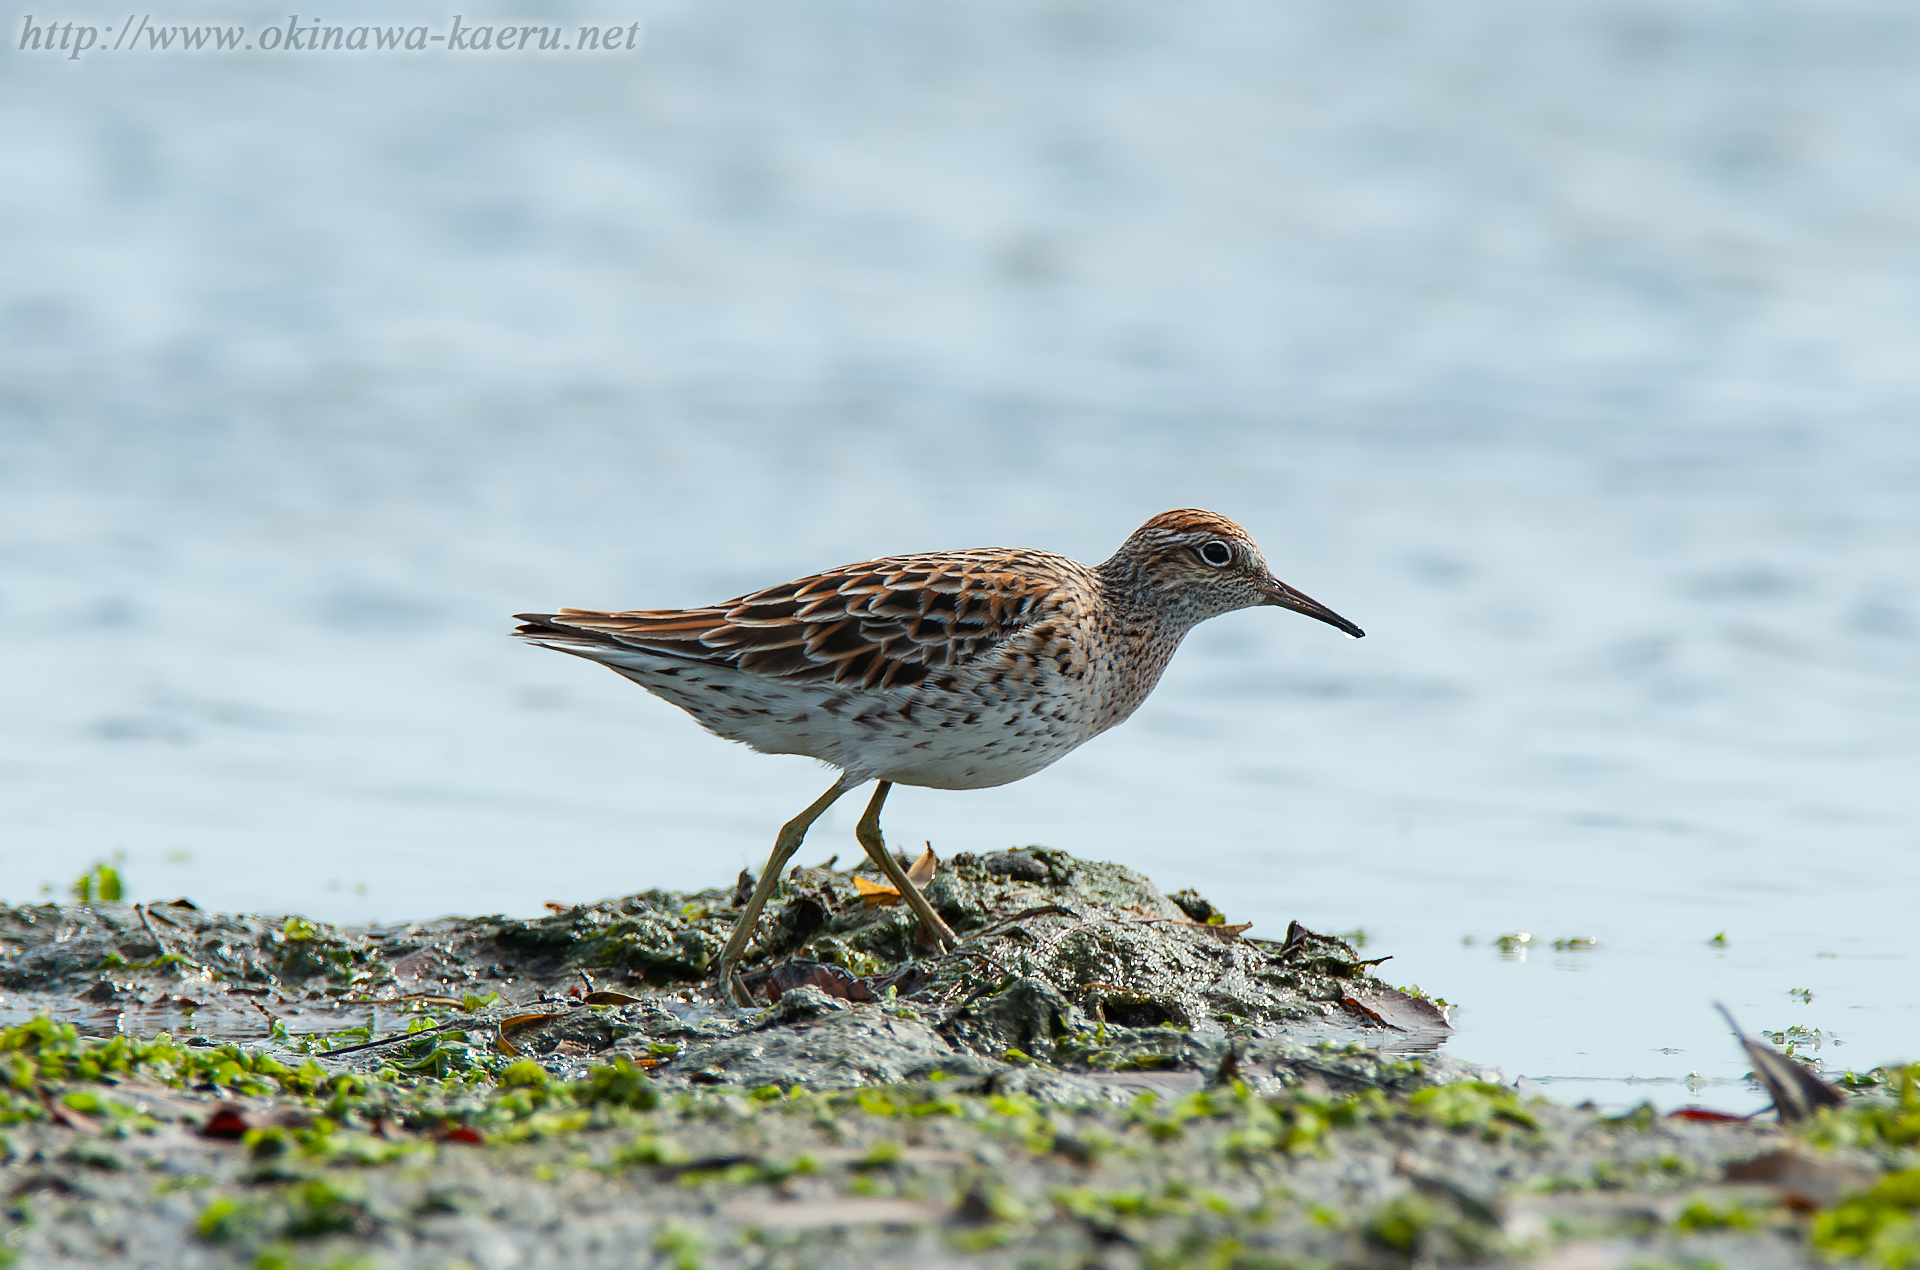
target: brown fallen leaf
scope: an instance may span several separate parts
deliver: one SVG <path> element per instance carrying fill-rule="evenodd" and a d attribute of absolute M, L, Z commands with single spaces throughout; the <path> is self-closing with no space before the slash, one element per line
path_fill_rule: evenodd
<path fill-rule="evenodd" d="M 938 860 L 929 842 L 923 853 L 907 871 L 908 880 L 917 888 L 925 888 L 937 874 Z"/>
<path fill-rule="evenodd" d="M 1343 994 L 1340 1000 L 1340 1004 L 1370 1022 L 1397 1030 L 1405 1030 L 1392 1023 L 1371 1005 L 1356 998 L 1349 994 Z"/>
<path fill-rule="evenodd" d="M 503 1035 L 496 1037 L 494 1047 L 497 1052 L 505 1056 L 514 1057 L 521 1056 L 522 1052 Z"/>
<path fill-rule="evenodd" d="M 853 880 L 857 896 L 869 907 L 895 903 L 904 899 L 898 889 L 889 883 L 877 883 L 855 876 Z M 907 871 L 907 879 L 918 889 L 925 889 L 937 875 L 938 859 L 929 843 L 923 854 Z"/>
<path fill-rule="evenodd" d="M 853 879 L 856 894 L 867 907 L 876 907 L 900 902 L 903 898 L 898 890 L 889 884 L 871 882 L 856 875 Z"/>
<path fill-rule="evenodd" d="M 542 1022 L 559 1017 L 561 1012 L 539 1012 L 516 1015 L 505 1018 L 499 1022 L 498 1027 L 503 1031 L 519 1028 L 530 1024 Z"/>
<path fill-rule="evenodd" d="M 587 993 L 584 999 L 586 1005 L 613 1006 L 637 1003 L 643 999 L 613 990 L 598 990 Z"/>
<path fill-rule="evenodd" d="M 1341 1004 L 1368 1020 L 1401 1032 L 1444 1036 L 1449 1030 L 1445 1012 L 1431 1002 L 1378 983 L 1357 983 L 1342 994 Z"/>
<path fill-rule="evenodd" d="M 853 994 L 856 983 L 855 977 L 843 968 L 819 962 L 789 960 L 773 968 L 767 979 L 764 990 L 769 1003 L 775 1003 L 790 990 L 803 986 L 814 987 L 832 997 L 848 1000 L 856 999 Z M 870 994 L 863 999 L 871 1000 Z"/>

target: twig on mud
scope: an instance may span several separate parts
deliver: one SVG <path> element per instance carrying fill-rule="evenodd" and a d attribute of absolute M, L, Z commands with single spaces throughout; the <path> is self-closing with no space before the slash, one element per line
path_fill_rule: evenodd
<path fill-rule="evenodd" d="M 1011 971 L 990 955 L 978 949 L 961 946 L 932 959 L 937 962 L 960 957 L 976 958 L 992 967 L 1004 978 L 1013 978 Z M 966 986 L 964 979 L 957 979 L 952 986 L 942 996 L 937 1004 L 936 1008 L 945 1008 L 956 994 Z"/>
<path fill-rule="evenodd" d="M 1048 904 L 1029 908 L 993 924 L 974 934 L 971 938 L 985 938 L 999 932 L 1002 928 L 1033 917 L 1057 915 L 1078 919 L 1080 914 L 1069 908 L 1056 904 Z"/>
<path fill-rule="evenodd" d="M 160 936 L 149 918 L 144 904 L 136 903 L 133 907 L 140 919 L 143 927 L 160 951 L 161 955 L 176 955 L 166 942 Z"/>
<path fill-rule="evenodd" d="M 317 1056 L 328 1057 L 347 1054 L 411 1039 L 458 1026 L 472 1027 L 471 1021 L 461 1020 L 449 1020 L 449 1021 L 414 1031 L 338 1049 L 320 1051 Z"/>
<path fill-rule="evenodd" d="M 186 953 L 176 952 L 159 934 L 149 917 L 150 905 L 137 903 L 133 906 L 144 928 L 159 950 L 161 957 L 173 957 L 180 963 L 191 967 L 213 977 L 226 978 L 223 973 L 209 968 Z M 154 914 L 162 923 L 177 926 L 179 925 L 162 916 Z"/>
<path fill-rule="evenodd" d="M 962 945 L 929 960 L 936 962 L 941 962 L 960 957 L 976 958 L 985 962 L 1003 975 L 1011 975 L 1010 971 L 996 959 L 982 950 Z"/>

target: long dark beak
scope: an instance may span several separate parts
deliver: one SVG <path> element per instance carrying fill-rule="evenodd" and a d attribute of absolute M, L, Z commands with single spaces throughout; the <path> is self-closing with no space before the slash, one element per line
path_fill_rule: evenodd
<path fill-rule="evenodd" d="M 1266 604 L 1287 608 L 1333 626 L 1355 639 L 1364 637 L 1365 633 L 1361 628 L 1314 600 L 1275 578 L 1270 577 L 1265 586 Z"/>

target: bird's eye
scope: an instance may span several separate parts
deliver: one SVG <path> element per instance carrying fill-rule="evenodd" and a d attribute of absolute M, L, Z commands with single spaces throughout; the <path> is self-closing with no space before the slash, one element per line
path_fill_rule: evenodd
<path fill-rule="evenodd" d="M 1232 559 L 1232 551 L 1228 544 L 1217 540 L 1207 543 L 1199 549 L 1199 555 L 1204 562 L 1212 566 L 1219 567 L 1229 564 Z"/>

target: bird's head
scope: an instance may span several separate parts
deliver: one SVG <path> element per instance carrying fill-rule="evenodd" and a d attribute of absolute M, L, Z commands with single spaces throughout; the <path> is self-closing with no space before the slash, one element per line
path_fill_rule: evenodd
<path fill-rule="evenodd" d="M 1249 534 L 1236 523 L 1211 511 L 1180 509 L 1162 513 L 1142 525 L 1100 569 L 1103 574 L 1136 592 L 1144 591 L 1155 608 L 1189 625 L 1233 610 L 1263 605 L 1287 608 L 1326 623 L 1357 639 L 1365 635 L 1361 628 L 1275 577 Z"/>

